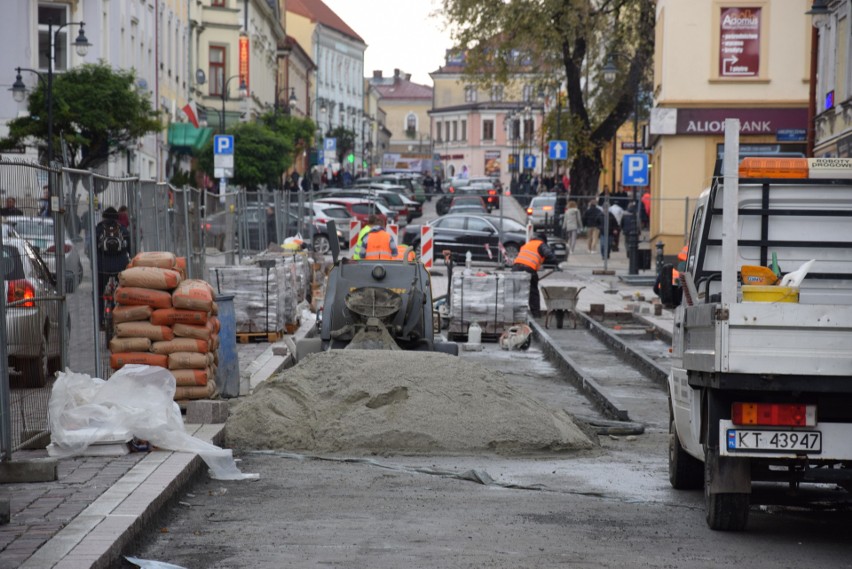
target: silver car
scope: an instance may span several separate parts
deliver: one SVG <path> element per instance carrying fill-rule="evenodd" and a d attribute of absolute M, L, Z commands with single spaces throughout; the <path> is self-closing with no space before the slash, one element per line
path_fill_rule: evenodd
<path fill-rule="evenodd" d="M 52 275 L 56 278 L 56 249 L 54 241 L 54 222 L 52 218 L 18 216 L 6 217 L 7 222 L 13 226 L 18 234 L 36 248 L 42 258 L 47 265 Z M 79 252 L 72 241 L 66 236 L 63 243 L 65 262 L 64 266 L 66 291 L 73 292 L 79 285 L 83 278 L 83 268 Z"/>
<path fill-rule="evenodd" d="M 532 198 L 530 203 L 526 210 L 527 216 L 527 223 L 531 223 L 535 229 L 539 229 L 554 226 L 554 216 L 556 216 L 556 204 L 557 198 L 555 193 L 546 193 Z"/>
<path fill-rule="evenodd" d="M 4 240 L 0 258 L 0 265 L 6 285 L 6 311 L 7 349 L 10 365 L 17 373 L 10 373 L 10 383 L 14 386 L 38 388 L 46 385 L 47 377 L 60 369 L 59 316 L 59 302 L 55 282 L 47 266 L 33 247 L 25 239 L 11 238 Z M 70 334 L 70 319 L 65 326 Z"/>

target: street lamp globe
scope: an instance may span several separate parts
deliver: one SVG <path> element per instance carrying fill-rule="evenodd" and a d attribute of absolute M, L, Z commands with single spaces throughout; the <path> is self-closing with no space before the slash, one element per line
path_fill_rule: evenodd
<path fill-rule="evenodd" d="M 603 74 L 603 78 L 606 83 L 613 83 L 616 78 L 618 70 L 613 59 L 611 55 L 602 70 Z"/>
<path fill-rule="evenodd" d="M 26 87 L 22 80 L 22 76 L 20 72 L 20 67 L 17 71 L 16 79 L 12 86 L 9 90 L 12 92 L 13 98 L 17 103 L 23 102 L 26 98 Z"/>
<path fill-rule="evenodd" d="M 291 110 L 295 109 L 298 100 L 293 87 L 291 87 L 291 91 L 289 97 L 289 107 Z"/>
<path fill-rule="evenodd" d="M 83 57 L 88 54 L 88 49 L 91 45 L 85 35 L 84 30 L 84 25 L 85 24 L 81 23 L 78 35 L 74 43 L 75 51 L 79 56 Z"/>
<path fill-rule="evenodd" d="M 241 79 L 238 92 L 241 99 L 244 99 L 248 97 L 248 89 L 244 80 Z"/>

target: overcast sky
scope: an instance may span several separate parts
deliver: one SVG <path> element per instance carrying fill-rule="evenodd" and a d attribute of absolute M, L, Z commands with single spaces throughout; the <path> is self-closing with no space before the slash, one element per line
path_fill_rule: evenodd
<path fill-rule="evenodd" d="M 440 0 L 322 0 L 362 38 L 368 46 L 365 55 L 365 76 L 372 76 L 373 70 L 382 70 L 385 76 L 392 75 L 395 67 L 412 74 L 412 81 L 431 86 L 432 82 L 428 74 L 438 69 L 443 63 L 446 49 L 450 48 L 449 32 L 443 30 L 443 20 L 430 16 L 439 8 Z"/>

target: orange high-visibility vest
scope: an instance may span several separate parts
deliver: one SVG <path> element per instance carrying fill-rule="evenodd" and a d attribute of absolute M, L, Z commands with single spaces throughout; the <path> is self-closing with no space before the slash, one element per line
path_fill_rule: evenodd
<path fill-rule="evenodd" d="M 537 272 L 541 267 L 545 259 L 539 254 L 538 250 L 543 241 L 539 239 L 533 239 L 521 247 L 520 251 L 515 259 L 514 264 L 520 264 L 528 267 Z"/>
<path fill-rule="evenodd" d="M 416 262 L 416 251 L 412 248 L 405 245 L 398 245 L 398 254 L 393 259 L 401 261 L 406 259 L 410 262 Z"/>
<path fill-rule="evenodd" d="M 688 247 L 686 244 L 678 254 L 677 259 L 680 261 L 686 261 L 688 253 Z M 672 272 L 672 285 L 679 285 L 679 276 L 680 272 L 675 268 Z"/>
<path fill-rule="evenodd" d="M 366 248 L 365 260 L 372 260 L 393 259 L 391 247 L 391 236 L 386 230 L 382 229 L 377 231 L 372 231 L 365 236 Z"/>

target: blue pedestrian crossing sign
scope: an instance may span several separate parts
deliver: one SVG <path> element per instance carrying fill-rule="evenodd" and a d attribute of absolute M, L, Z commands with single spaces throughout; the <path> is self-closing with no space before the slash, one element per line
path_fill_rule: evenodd
<path fill-rule="evenodd" d="M 552 160 L 563 160 L 567 159 L 568 151 L 568 144 L 566 140 L 551 140 L 548 147 L 549 149 L 548 157 Z"/>
<path fill-rule="evenodd" d="M 622 180 L 622 186 L 644 186 L 649 184 L 649 160 L 647 154 L 628 154 L 623 157 Z"/>
<path fill-rule="evenodd" d="M 523 163 L 524 165 L 524 169 L 530 170 L 534 170 L 536 167 L 536 156 L 532 155 L 524 155 L 524 159 Z"/>
<path fill-rule="evenodd" d="M 234 155 L 234 139 L 233 135 L 214 135 L 214 155 Z"/>
<path fill-rule="evenodd" d="M 324 144 L 323 149 L 325 152 L 332 153 L 336 153 L 336 138 L 324 138 Z"/>

